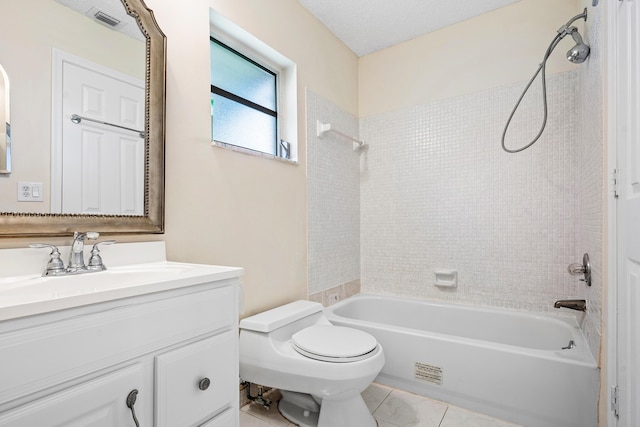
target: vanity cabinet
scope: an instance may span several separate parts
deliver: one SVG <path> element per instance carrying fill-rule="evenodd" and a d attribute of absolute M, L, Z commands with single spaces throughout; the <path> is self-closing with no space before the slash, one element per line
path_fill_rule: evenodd
<path fill-rule="evenodd" d="M 98 426 L 126 426 L 132 423 L 132 416 L 127 407 L 123 405 L 124 397 L 133 388 L 142 386 L 143 373 L 140 365 L 133 365 L 76 386 L 49 396 L 21 406 L 0 416 L 0 426 L 4 427 L 29 426 L 56 426 L 75 427 Z"/>
<path fill-rule="evenodd" d="M 128 394 L 134 390 L 138 391 L 133 408 L 141 427 L 188 427 L 192 426 L 229 427 L 238 425 L 238 280 L 233 278 L 142 295 L 14 319 L 0 321 L 0 427 L 54 426 L 77 427 L 118 427 L 135 426 L 132 413 L 126 404 Z"/>
<path fill-rule="evenodd" d="M 199 420 L 206 419 L 212 408 L 224 408 L 229 402 L 229 392 L 238 382 L 238 377 L 234 375 L 234 370 L 227 368 L 237 363 L 233 349 L 237 335 L 237 331 L 229 331 L 217 336 L 211 337 L 169 352 L 156 357 L 156 427 L 190 426 Z"/>

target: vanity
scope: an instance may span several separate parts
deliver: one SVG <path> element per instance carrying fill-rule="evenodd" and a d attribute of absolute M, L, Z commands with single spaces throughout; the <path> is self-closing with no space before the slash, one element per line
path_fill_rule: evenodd
<path fill-rule="evenodd" d="M 0 249 L 0 426 L 89 426 L 226 427 L 238 425 L 238 346 L 239 276 L 243 274 L 242 268 L 166 262 L 164 242 L 114 244 L 101 249 L 108 270 L 94 273 L 54 277 L 41 277 L 49 256 L 48 249 Z M 60 249 L 63 259 L 69 252 L 69 247 Z"/>
<path fill-rule="evenodd" d="M 81 259 L 97 260 L 74 238 L 73 246 L 60 248 L 64 268 L 58 269 L 46 246 L 0 250 L 0 427 L 50 426 L 79 427 L 188 427 L 192 426 L 223 427 L 238 426 L 238 340 L 239 268 L 167 262 L 163 242 L 116 244 L 100 247 L 106 270 L 76 273 Z M 71 236 L 74 230 L 95 230 L 92 235 L 160 234 L 164 232 L 166 38 L 144 0 L 104 0 L 87 10 L 90 2 L 67 0 L 36 0 L 6 4 L 0 17 L 0 145 L 0 237 L 41 238 Z M 117 115 L 107 102 L 107 93 L 123 94 L 112 99 L 128 100 Z M 97 76 L 109 77 L 97 86 Z M 43 277 L 44 266 L 53 273 Z"/>

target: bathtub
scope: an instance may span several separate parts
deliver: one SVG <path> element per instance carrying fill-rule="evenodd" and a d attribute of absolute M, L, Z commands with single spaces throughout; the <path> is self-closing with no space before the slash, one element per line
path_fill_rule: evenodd
<path fill-rule="evenodd" d="M 597 427 L 599 371 L 575 317 L 530 314 L 498 309 L 423 301 L 361 294 L 351 297 L 325 309 L 326 315 L 333 324 L 361 329 L 375 336 L 384 349 L 386 362 L 376 382 L 422 395 L 529 427 Z M 571 340 L 574 344 L 573 348 L 562 349 L 569 346 Z"/>

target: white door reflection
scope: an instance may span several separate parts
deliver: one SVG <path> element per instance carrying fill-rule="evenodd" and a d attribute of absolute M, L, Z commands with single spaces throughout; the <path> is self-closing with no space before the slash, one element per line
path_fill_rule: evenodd
<path fill-rule="evenodd" d="M 144 102 L 144 82 L 103 66 L 57 51 L 54 58 L 61 82 L 54 82 L 54 87 L 60 87 L 53 93 L 54 105 L 62 106 L 61 111 L 54 111 L 54 122 L 62 123 L 60 138 L 54 138 L 53 162 L 59 161 L 64 167 L 52 167 L 52 211 L 77 214 L 144 215 L 144 186 L 145 144 L 143 131 L 145 125 Z M 80 120 L 71 120 L 73 115 L 85 118 Z"/>

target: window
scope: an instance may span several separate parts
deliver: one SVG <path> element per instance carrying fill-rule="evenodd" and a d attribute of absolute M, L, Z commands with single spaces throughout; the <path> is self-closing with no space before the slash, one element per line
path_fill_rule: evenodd
<path fill-rule="evenodd" d="M 273 72 L 211 37 L 211 94 L 212 138 L 216 141 L 270 154 L 276 155 L 277 145 L 277 75 Z"/>
<path fill-rule="evenodd" d="M 293 161 L 297 160 L 297 148 L 295 143 L 297 130 L 297 119 L 295 65 L 271 48 L 212 10 L 211 11 L 210 63 L 211 97 L 211 130 L 213 144 L 245 152 L 289 159 Z"/>

